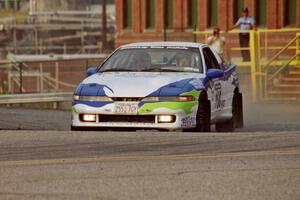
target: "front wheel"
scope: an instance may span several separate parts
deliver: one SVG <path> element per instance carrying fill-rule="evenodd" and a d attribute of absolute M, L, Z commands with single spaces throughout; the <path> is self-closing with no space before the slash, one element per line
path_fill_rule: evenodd
<path fill-rule="evenodd" d="M 243 111 L 243 100 L 242 93 L 237 93 L 237 119 L 236 128 L 243 128 L 244 126 Z"/>
<path fill-rule="evenodd" d="M 196 124 L 195 131 L 198 132 L 210 132 L 210 124 L 211 112 L 211 108 L 210 101 L 205 98 L 201 98 L 199 101 L 199 103 L 196 118 Z"/>

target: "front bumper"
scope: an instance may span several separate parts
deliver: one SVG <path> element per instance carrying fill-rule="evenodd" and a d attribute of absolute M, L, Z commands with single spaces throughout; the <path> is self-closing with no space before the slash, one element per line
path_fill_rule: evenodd
<path fill-rule="evenodd" d="M 164 102 L 146 103 L 140 104 L 137 113 L 133 114 L 121 114 L 115 113 L 115 103 L 103 104 L 99 107 L 95 107 L 90 105 L 87 105 L 83 102 L 73 102 L 72 113 L 72 127 L 89 127 L 93 128 L 100 127 L 125 128 L 143 128 L 174 130 L 179 129 L 192 128 L 196 126 L 196 115 L 198 107 L 198 102 L 194 101 L 190 102 Z M 174 121 L 170 123 L 162 123 L 157 120 L 159 115 L 171 115 L 175 117 Z M 82 114 L 96 114 L 96 122 L 83 122 L 80 116 Z"/>

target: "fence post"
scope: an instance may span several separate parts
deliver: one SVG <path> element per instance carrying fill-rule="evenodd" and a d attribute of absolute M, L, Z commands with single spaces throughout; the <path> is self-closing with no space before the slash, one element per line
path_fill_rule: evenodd
<path fill-rule="evenodd" d="M 37 28 L 34 28 L 34 32 L 35 42 L 35 53 L 37 56 L 38 53 L 38 48 L 39 50 L 38 46 L 39 48 L 38 44 L 39 46 L 38 41 L 38 32 Z"/>
<path fill-rule="evenodd" d="M 39 65 L 39 71 L 40 75 L 39 73 L 40 85 L 40 92 L 43 92 L 44 88 L 43 83 L 43 65 L 41 62 Z"/>
<path fill-rule="evenodd" d="M 259 99 L 261 99 L 263 98 L 265 93 L 264 88 L 264 80 L 265 76 L 264 78 L 262 71 L 261 53 L 261 32 L 257 31 L 255 31 L 256 39 L 256 52 L 257 50 L 256 59 L 256 76 L 258 80 L 258 93 Z"/>
<path fill-rule="evenodd" d="M 250 48 L 251 62 L 251 74 L 252 92 L 252 98 L 255 103 L 257 101 L 260 96 L 261 98 L 262 90 L 261 82 L 260 77 L 258 80 L 257 76 L 261 76 L 261 74 L 259 70 L 260 66 L 260 54 L 259 39 L 258 34 L 256 31 L 252 30 L 251 32 L 250 30 Z"/>
<path fill-rule="evenodd" d="M 81 21 L 81 34 L 80 32 L 81 40 L 81 53 L 85 53 L 85 38 L 84 25 L 84 21 Z"/>
<path fill-rule="evenodd" d="M 57 92 L 59 89 L 59 64 L 56 60 L 55 65 L 55 81 L 56 79 L 55 84 L 55 91 Z"/>
<path fill-rule="evenodd" d="M 9 0 L 5 0 L 4 2 L 5 6 L 5 9 L 8 10 L 9 8 Z"/>
<path fill-rule="evenodd" d="M 14 23 L 13 34 L 13 42 L 14 50 L 14 54 L 17 54 L 17 47 L 18 49 L 17 42 L 17 34 L 16 23 Z"/>
<path fill-rule="evenodd" d="M 19 79 L 20 83 L 19 92 L 22 93 L 23 82 L 22 81 L 22 72 L 23 74 L 22 69 L 23 63 L 19 63 L 19 77 L 20 81 Z"/>
<path fill-rule="evenodd" d="M 8 93 L 13 93 L 12 88 L 12 78 L 11 80 L 12 75 L 12 71 L 11 68 L 8 72 Z"/>
<path fill-rule="evenodd" d="M 14 0 L 14 9 L 17 10 L 18 10 L 18 0 Z"/>
<path fill-rule="evenodd" d="M 299 42 L 300 38 L 300 33 L 298 33 L 295 35 L 299 38 L 296 40 L 296 55 L 298 55 L 299 52 L 300 54 L 300 40 Z M 297 65 L 299 65 L 300 64 L 299 60 L 299 56 L 297 56 L 296 60 Z"/>
<path fill-rule="evenodd" d="M 89 61 L 90 60 L 86 59 L 86 73 L 89 67 Z"/>
<path fill-rule="evenodd" d="M 167 29 L 166 26 L 167 25 L 164 25 L 163 34 L 164 41 L 167 41 L 167 30 L 165 29 Z"/>
<path fill-rule="evenodd" d="M 107 26 L 106 11 L 106 0 L 102 0 L 102 51 L 103 53 L 106 49 L 107 43 Z"/>
<path fill-rule="evenodd" d="M 194 24 L 194 28 L 193 37 L 193 42 L 195 42 L 196 44 L 197 40 L 197 35 L 195 33 L 197 30 L 197 26 L 198 25 Z"/>

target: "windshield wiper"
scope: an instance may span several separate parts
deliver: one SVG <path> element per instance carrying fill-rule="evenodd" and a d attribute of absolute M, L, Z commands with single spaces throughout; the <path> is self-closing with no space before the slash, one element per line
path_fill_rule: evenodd
<path fill-rule="evenodd" d="M 154 67 L 155 68 L 151 68 L 140 70 L 142 71 L 157 72 L 180 72 L 183 70 L 180 70 L 168 68 Z"/>
<path fill-rule="evenodd" d="M 102 71 L 100 70 L 99 72 L 116 72 L 120 71 L 124 72 L 128 71 L 129 72 L 136 71 L 131 69 L 117 68 L 113 68 L 111 69 L 104 70 Z"/>

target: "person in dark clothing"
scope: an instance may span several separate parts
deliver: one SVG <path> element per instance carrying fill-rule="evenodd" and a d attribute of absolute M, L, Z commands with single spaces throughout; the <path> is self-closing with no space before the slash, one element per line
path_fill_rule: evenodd
<path fill-rule="evenodd" d="M 256 29 L 256 23 L 254 18 L 250 16 L 249 17 L 249 13 L 248 8 L 245 8 L 242 10 L 243 16 L 239 18 L 235 25 L 230 29 L 228 30 L 231 30 L 238 27 L 240 28 L 240 30 L 248 31 L 254 29 Z M 245 48 L 249 47 L 249 38 L 250 40 L 249 33 L 247 32 L 243 32 L 239 33 L 240 46 L 243 48 Z M 250 54 L 249 50 L 241 50 L 243 61 L 250 61 Z"/>

